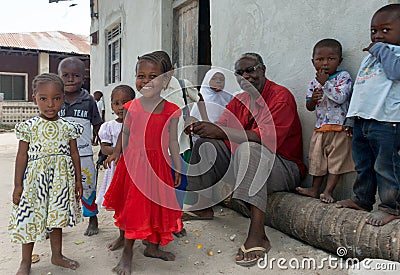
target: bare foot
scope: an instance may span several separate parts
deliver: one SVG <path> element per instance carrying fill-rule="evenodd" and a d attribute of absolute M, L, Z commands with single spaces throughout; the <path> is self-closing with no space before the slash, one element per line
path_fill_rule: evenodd
<path fill-rule="evenodd" d="M 320 200 L 325 203 L 334 203 L 335 201 L 331 194 L 327 192 L 324 192 L 320 194 Z"/>
<path fill-rule="evenodd" d="M 84 235 L 89 236 L 95 235 L 98 234 L 99 231 L 98 226 L 98 221 L 97 216 L 93 216 L 89 218 L 89 224 L 84 234 Z"/>
<path fill-rule="evenodd" d="M 21 261 L 20 266 L 16 274 L 17 275 L 29 275 L 31 268 L 31 262 L 27 262 Z"/>
<path fill-rule="evenodd" d="M 366 223 L 376 226 L 382 226 L 386 224 L 395 219 L 400 219 L 400 216 L 396 216 L 380 210 L 377 211 L 372 213 L 366 218 Z"/>
<path fill-rule="evenodd" d="M 63 267 L 73 269 L 71 270 L 75 270 L 79 267 L 79 263 L 76 261 L 68 258 L 62 255 L 58 256 L 52 256 L 51 261 L 52 264 Z"/>
<path fill-rule="evenodd" d="M 124 238 L 120 236 L 117 238 L 112 242 L 108 244 L 107 248 L 112 251 L 116 250 L 124 246 Z"/>
<path fill-rule="evenodd" d="M 185 229 L 184 227 L 180 232 L 173 232 L 173 233 L 177 238 L 181 238 L 186 236 L 187 234 L 186 230 Z"/>
<path fill-rule="evenodd" d="M 315 189 L 311 187 L 312 188 L 307 188 L 297 187 L 296 190 L 299 194 L 315 198 L 318 198 L 318 190 Z"/>
<path fill-rule="evenodd" d="M 335 206 L 337 207 L 335 208 L 351 208 L 353 209 L 367 211 L 367 210 L 363 208 L 356 204 L 353 200 L 349 199 L 345 200 L 342 200 L 337 202 Z"/>
<path fill-rule="evenodd" d="M 175 256 L 173 253 L 160 250 L 158 247 L 158 245 L 152 243 L 148 243 L 145 250 L 144 251 L 144 256 L 148 257 L 157 258 L 161 259 L 165 261 L 173 261 L 175 260 Z"/>
<path fill-rule="evenodd" d="M 130 275 L 131 273 L 132 255 L 132 253 L 126 253 L 125 249 L 118 264 L 111 270 L 114 272 L 119 275 Z"/>

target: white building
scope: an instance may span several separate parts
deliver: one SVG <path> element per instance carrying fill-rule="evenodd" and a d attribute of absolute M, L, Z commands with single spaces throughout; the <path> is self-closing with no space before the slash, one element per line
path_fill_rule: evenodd
<path fill-rule="evenodd" d="M 335 38 L 341 42 L 344 50 L 341 68 L 349 71 L 353 78 L 362 59 L 366 54 L 361 49 L 370 44 L 369 31 L 371 17 L 378 8 L 390 3 L 400 3 L 400 1 L 376 0 L 363 1 L 355 0 L 338 0 L 334 1 L 322 0 L 286 1 L 272 0 L 92 0 L 92 8 L 91 89 L 103 91 L 105 95 L 107 119 L 112 119 L 110 107 L 110 92 L 118 84 L 134 85 L 136 56 L 155 50 L 163 49 L 170 53 L 173 58 L 173 63 L 179 66 L 187 65 L 206 64 L 233 69 L 234 62 L 241 53 L 254 51 L 260 53 L 266 64 L 268 78 L 289 88 L 296 98 L 303 128 L 304 158 L 307 163 L 308 147 L 316 116 L 305 109 L 305 96 L 307 84 L 315 74 L 311 61 L 312 46 L 319 40 L 325 38 Z"/>

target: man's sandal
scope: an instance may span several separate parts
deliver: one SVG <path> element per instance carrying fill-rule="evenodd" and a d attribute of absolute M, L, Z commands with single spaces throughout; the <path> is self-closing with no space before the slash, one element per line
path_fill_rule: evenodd
<path fill-rule="evenodd" d="M 236 264 L 241 265 L 239 266 L 249 267 L 253 266 L 257 263 L 260 258 L 262 258 L 261 256 L 257 256 L 253 259 L 249 260 L 244 260 L 246 253 L 253 252 L 261 252 L 265 254 L 268 253 L 271 248 L 271 246 L 267 247 L 269 248 L 261 247 L 253 247 L 248 249 L 247 250 L 243 244 L 240 248 L 240 249 L 243 253 L 243 259 L 241 260 L 236 260 Z"/>

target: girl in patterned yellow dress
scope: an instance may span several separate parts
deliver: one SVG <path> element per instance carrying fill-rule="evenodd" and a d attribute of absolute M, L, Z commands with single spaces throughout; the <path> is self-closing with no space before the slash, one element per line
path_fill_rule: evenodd
<path fill-rule="evenodd" d="M 45 240 L 47 232 L 49 232 L 52 253 L 51 262 L 56 265 L 73 269 L 79 266 L 78 262 L 67 258 L 62 253 L 62 227 L 73 226 L 81 220 L 81 209 L 79 203 L 82 194 L 81 171 L 76 138 L 81 135 L 83 128 L 80 124 L 69 122 L 57 116 L 64 101 L 64 86 L 62 81 L 57 75 L 44 73 L 38 76 L 33 80 L 33 98 L 38 107 L 40 112 L 38 116 L 16 125 L 16 135 L 19 141 L 15 167 L 14 190 L 12 195 L 13 207 L 8 228 L 12 242 L 22 243 L 22 259 L 17 274 L 29 274 L 31 267 L 33 246 L 35 242 Z"/>

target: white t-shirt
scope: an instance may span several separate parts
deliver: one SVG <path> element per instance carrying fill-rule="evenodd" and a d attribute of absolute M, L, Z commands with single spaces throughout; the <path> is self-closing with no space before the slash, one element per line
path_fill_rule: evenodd
<path fill-rule="evenodd" d="M 103 98 L 100 99 L 100 100 L 96 102 L 99 113 L 102 118 L 102 116 L 103 111 L 105 111 L 105 104 Z"/>

